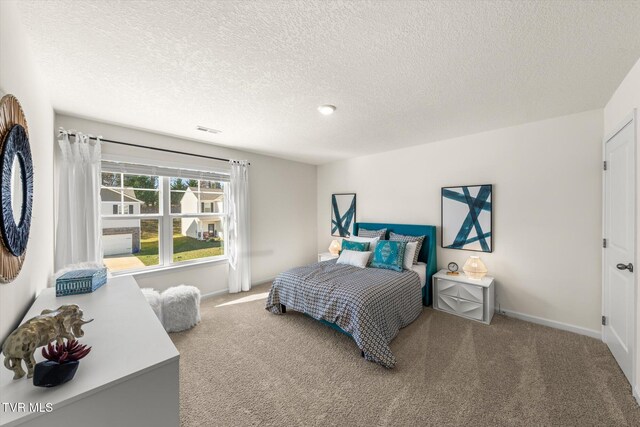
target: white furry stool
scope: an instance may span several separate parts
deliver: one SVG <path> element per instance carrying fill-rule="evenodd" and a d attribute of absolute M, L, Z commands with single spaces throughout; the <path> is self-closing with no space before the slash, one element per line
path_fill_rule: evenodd
<path fill-rule="evenodd" d="M 162 306 L 162 300 L 161 296 L 159 292 L 151 288 L 142 288 L 141 290 L 147 301 L 158 318 L 163 325 Z"/>
<path fill-rule="evenodd" d="M 198 288 L 192 286 L 182 285 L 167 289 L 162 294 L 162 315 L 166 332 L 179 332 L 190 328 L 196 325 L 200 320 L 200 292 Z"/>

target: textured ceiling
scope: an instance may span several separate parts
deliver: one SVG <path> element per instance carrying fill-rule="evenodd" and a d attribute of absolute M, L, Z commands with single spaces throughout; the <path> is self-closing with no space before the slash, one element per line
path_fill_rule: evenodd
<path fill-rule="evenodd" d="M 381 1 L 363 2 L 335 1 L 120 1 L 22 0 L 18 3 L 35 54 L 48 81 L 53 105 L 57 111 L 317 164 L 591 109 L 602 108 L 640 54 L 640 1 Z M 339 107 L 333 116 L 320 116 L 315 107 L 328 102 Z M 206 134 L 195 130 L 196 124 L 223 130 L 219 135 Z"/>

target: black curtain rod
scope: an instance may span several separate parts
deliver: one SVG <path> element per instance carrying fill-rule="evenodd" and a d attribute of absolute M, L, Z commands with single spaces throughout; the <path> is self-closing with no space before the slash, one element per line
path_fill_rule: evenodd
<path fill-rule="evenodd" d="M 173 150 L 160 148 L 141 145 L 119 141 L 100 138 L 99 137 L 99 141 L 109 143 L 146 149 L 164 152 L 168 153 L 184 155 L 220 161 L 229 162 L 230 159 L 216 157 L 184 152 Z M 76 137 L 75 133 L 65 133 L 69 136 Z M 93 136 L 87 136 L 93 140 L 98 140 L 98 138 Z M 249 165 L 251 163 L 246 163 Z"/>

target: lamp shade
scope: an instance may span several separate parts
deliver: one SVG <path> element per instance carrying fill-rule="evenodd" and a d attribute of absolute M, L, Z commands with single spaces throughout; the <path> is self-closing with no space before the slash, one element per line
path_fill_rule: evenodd
<path fill-rule="evenodd" d="M 333 240 L 330 245 L 328 249 L 330 253 L 334 255 L 338 255 L 340 251 L 341 247 L 340 241 L 339 243 L 338 240 Z"/>
<path fill-rule="evenodd" d="M 487 274 L 488 270 L 486 266 L 478 256 L 470 256 L 463 266 L 463 270 L 466 275 L 470 278 L 475 279 L 481 279 Z"/>

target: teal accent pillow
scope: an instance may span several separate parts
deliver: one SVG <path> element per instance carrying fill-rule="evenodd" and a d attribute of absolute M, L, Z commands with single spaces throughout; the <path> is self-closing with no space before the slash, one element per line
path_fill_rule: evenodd
<path fill-rule="evenodd" d="M 396 241 L 380 240 L 377 244 L 373 255 L 373 259 L 371 263 L 371 267 L 387 269 L 398 271 L 402 271 L 406 246 L 407 242 Z"/>
<path fill-rule="evenodd" d="M 347 240 L 343 240 L 342 242 L 341 253 L 343 250 L 362 251 L 360 252 L 368 251 L 369 249 L 370 243 L 368 242 L 355 242 Z"/>

